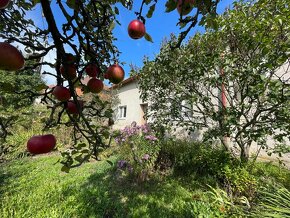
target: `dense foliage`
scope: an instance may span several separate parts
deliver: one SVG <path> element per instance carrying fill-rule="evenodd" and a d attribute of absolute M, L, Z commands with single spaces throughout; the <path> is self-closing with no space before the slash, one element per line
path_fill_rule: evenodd
<path fill-rule="evenodd" d="M 11 73 L 3 71 L 0 71 L 0 79 L 1 77 L 0 86 L 0 161 L 9 148 L 5 142 L 8 135 L 13 133 L 12 127 L 16 124 L 21 125 L 21 120 L 25 119 L 25 114 L 30 112 L 29 106 L 32 105 L 37 95 L 31 95 L 31 93 L 41 91 L 45 86 L 43 82 L 38 68 L 33 70 L 26 70 L 21 73 Z"/>
<path fill-rule="evenodd" d="M 217 31 L 210 28 L 203 34 L 197 34 L 179 49 L 173 51 L 169 48 L 178 40 L 173 36 L 164 43 L 159 55 L 152 61 L 146 60 L 140 74 L 140 85 L 143 101 L 149 102 L 149 111 L 148 115 L 156 125 L 164 129 L 182 127 L 197 135 L 202 135 L 205 141 L 222 143 L 229 150 L 232 145 L 240 154 L 241 161 L 248 162 L 250 146 L 255 142 L 262 148 L 267 148 L 270 137 L 275 145 L 285 145 L 285 141 L 289 140 L 290 130 L 290 92 L 289 83 L 290 79 L 289 68 L 290 64 L 289 57 L 290 42 L 289 37 L 290 26 L 289 21 L 290 11 L 286 0 L 273 1 L 269 0 L 258 0 L 260 1 L 235 3 L 233 10 L 229 10 L 217 18 Z"/>

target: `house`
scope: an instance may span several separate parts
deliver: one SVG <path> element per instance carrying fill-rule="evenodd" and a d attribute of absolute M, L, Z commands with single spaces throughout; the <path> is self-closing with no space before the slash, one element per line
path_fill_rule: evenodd
<path fill-rule="evenodd" d="M 124 80 L 121 84 L 111 87 L 111 90 L 114 90 L 116 95 L 119 99 L 119 101 L 115 108 L 116 114 L 113 129 L 121 129 L 129 125 L 134 121 L 139 125 L 141 125 L 147 122 L 144 116 L 148 107 L 149 102 L 143 102 L 140 96 L 141 94 L 138 87 L 138 77 L 135 76 Z M 249 152 L 256 154 L 259 150 L 260 154 L 259 158 L 262 158 L 270 160 L 275 160 L 278 158 L 286 162 L 290 165 L 290 153 L 285 154 L 281 159 L 278 155 L 273 155 L 269 158 L 267 151 L 262 149 L 257 143 L 253 142 Z M 289 63 L 284 63 L 275 73 L 274 79 L 280 79 L 289 84 L 290 82 Z M 200 140 L 202 137 L 202 130 L 191 132 L 187 131 L 183 128 L 179 126 L 173 134 L 179 136 L 186 137 L 190 136 L 191 139 Z M 179 106 L 178 109 L 180 113 L 184 114 L 183 119 L 189 118 L 193 118 L 195 116 L 190 110 L 186 112 L 186 108 L 191 107 L 186 102 L 182 101 Z M 220 102 L 214 102 L 215 105 L 217 105 L 217 110 L 222 105 L 226 105 L 225 93 L 222 90 L 219 94 L 217 89 L 216 96 L 220 95 Z M 273 148 L 275 146 L 275 142 L 272 137 L 267 137 L 267 144 L 269 148 Z M 286 139 L 286 145 L 290 145 L 290 141 Z M 172 108 L 168 105 L 170 110 Z M 222 86 L 221 90 L 224 89 Z"/>
<path fill-rule="evenodd" d="M 139 125 L 145 124 L 147 122 L 144 116 L 147 110 L 148 104 L 142 101 L 140 97 L 140 93 L 138 87 L 138 76 L 133 76 L 121 82 L 120 84 L 112 86 L 111 89 L 115 94 L 119 100 L 117 105 L 115 108 L 115 113 L 113 129 L 121 129 L 129 125 L 134 121 Z"/>

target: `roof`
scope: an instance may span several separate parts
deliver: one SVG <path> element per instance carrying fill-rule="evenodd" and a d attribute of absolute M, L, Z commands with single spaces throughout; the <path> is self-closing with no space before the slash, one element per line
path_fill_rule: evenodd
<path fill-rule="evenodd" d="M 137 75 L 130 77 L 124 80 L 118 84 L 115 84 L 110 87 L 110 89 L 114 89 L 122 87 L 131 83 L 134 81 L 138 80 L 139 76 Z"/>
<path fill-rule="evenodd" d="M 83 79 L 81 79 L 81 83 L 84 85 L 87 85 L 88 81 L 92 78 L 88 76 L 87 76 Z M 103 90 L 104 89 L 106 91 L 108 91 L 110 88 L 104 84 Z"/>
<path fill-rule="evenodd" d="M 53 84 L 51 84 L 47 86 L 49 87 L 47 88 L 51 89 L 55 87 L 57 85 Z"/>

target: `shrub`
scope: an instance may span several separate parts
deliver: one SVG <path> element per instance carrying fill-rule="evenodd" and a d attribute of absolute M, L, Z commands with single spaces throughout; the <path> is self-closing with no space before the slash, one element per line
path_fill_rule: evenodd
<path fill-rule="evenodd" d="M 256 193 L 257 185 L 257 181 L 255 177 L 251 174 L 249 172 L 245 167 L 226 165 L 222 170 L 221 178 L 223 179 L 223 185 L 229 194 L 235 198 L 238 198 L 244 196 L 250 200 L 251 200 L 255 197 Z"/>
<path fill-rule="evenodd" d="M 290 171 L 287 169 L 280 166 L 276 166 L 274 165 L 270 162 L 267 163 L 263 162 L 256 162 L 254 166 L 252 172 L 253 176 L 254 175 L 261 180 L 263 180 L 259 183 L 263 184 L 265 181 L 266 180 L 270 180 L 270 182 L 279 183 L 286 187 L 286 188 L 290 189 Z"/>
<path fill-rule="evenodd" d="M 189 141 L 179 140 L 174 140 L 172 139 L 161 142 L 161 150 L 158 159 L 159 169 L 165 169 L 165 164 L 166 162 L 168 167 L 173 167 L 175 173 L 180 174 L 189 174 L 194 172 L 201 176 L 211 175 L 212 176 L 216 176 L 220 174 L 222 168 L 227 165 L 236 163 L 229 153 L 222 148 L 218 146 L 214 146 L 200 142 Z"/>
<path fill-rule="evenodd" d="M 71 144 L 73 139 L 72 140 L 72 135 L 73 131 L 71 127 L 62 127 L 58 126 L 45 131 L 43 131 L 45 121 L 44 119 L 49 113 L 44 106 L 40 105 L 29 108 L 26 108 L 22 115 L 18 117 L 15 123 L 11 128 L 10 131 L 12 134 L 8 136 L 4 145 L 5 149 L 5 153 L 2 158 L 5 160 L 8 160 L 20 158 L 30 155 L 29 154 L 26 149 L 26 144 L 30 137 L 35 136 L 33 135 L 50 134 L 48 133 L 55 135 L 57 142 L 57 148 L 62 148 L 67 146 Z"/>
<path fill-rule="evenodd" d="M 161 150 L 158 159 L 158 168 L 161 169 L 172 168 L 175 175 L 183 175 L 196 174 L 196 178 L 201 181 L 205 179 L 208 185 L 209 178 L 214 178 L 215 183 L 216 183 L 223 187 L 232 198 L 239 198 L 243 196 L 250 199 L 254 198 L 256 192 L 257 182 L 254 176 L 249 173 L 247 167 L 241 167 L 239 160 L 236 159 L 221 146 L 215 146 L 200 142 L 187 141 L 181 140 L 174 140 L 170 139 L 161 143 Z"/>
<path fill-rule="evenodd" d="M 124 128 L 115 139 L 117 144 L 121 146 L 120 153 L 122 160 L 119 160 L 117 164 L 118 169 L 127 172 L 135 178 L 139 182 L 146 180 L 151 171 L 152 171 L 160 149 L 159 143 L 153 131 L 147 124 L 139 126 L 134 121 L 131 125 Z"/>

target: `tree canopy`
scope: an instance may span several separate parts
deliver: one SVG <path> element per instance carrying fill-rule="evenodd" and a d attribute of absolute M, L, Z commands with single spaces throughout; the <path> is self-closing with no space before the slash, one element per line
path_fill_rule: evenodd
<path fill-rule="evenodd" d="M 171 45 L 176 43 L 178 39 L 173 36 L 164 43 L 159 55 L 153 61 L 145 60 L 144 65 L 140 72 L 140 79 L 139 83 L 143 100 L 149 103 L 149 115 L 157 126 L 170 127 L 183 127 L 191 131 L 203 130 L 203 140 L 215 141 L 217 138 L 229 150 L 229 145 L 225 139 L 229 137 L 234 146 L 239 147 L 241 159 L 247 162 L 249 155 L 249 149 L 252 143 L 256 141 L 262 148 L 267 148 L 267 137 L 271 136 L 277 144 L 284 143 L 290 134 L 290 89 L 289 54 L 290 42 L 289 37 L 290 27 L 289 23 L 290 11 L 286 0 L 273 1 L 269 0 L 258 0 L 260 1 L 235 3 L 233 10 L 228 10 L 222 15 L 217 17 L 216 24 L 217 31 L 208 27 L 205 34 L 197 34 L 190 39 L 188 43 L 175 50 L 170 49 Z"/>

